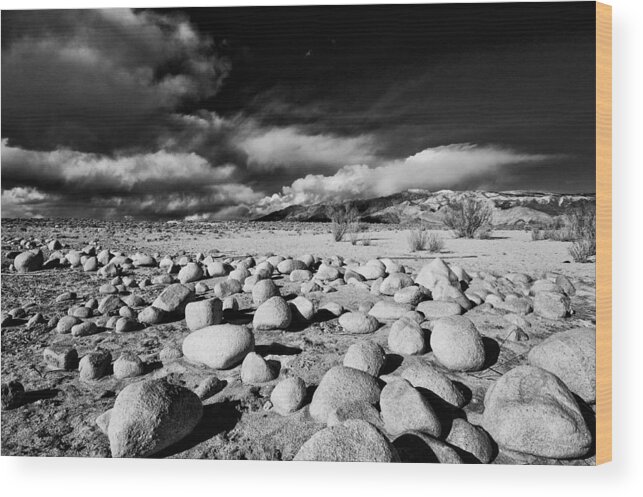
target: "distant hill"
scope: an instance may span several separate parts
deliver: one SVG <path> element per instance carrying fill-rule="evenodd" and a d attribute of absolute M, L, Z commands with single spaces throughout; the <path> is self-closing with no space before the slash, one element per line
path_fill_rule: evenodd
<path fill-rule="evenodd" d="M 412 224 L 423 223 L 434 226 L 439 226 L 445 209 L 449 203 L 468 195 L 487 203 L 492 207 L 494 227 L 518 228 L 527 225 L 534 225 L 538 226 L 552 224 L 572 207 L 585 203 L 595 203 L 595 194 L 567 194 L 515 191 L 502 192 L 472 191 L 465 192 L 446 190 L 433 192 L 425 190 L 409 190 L 387 196 L 368 199 L 347 201 L 343 204 L 351 204 L 357 209 L 361 222 L 392 224 Z M 258 217 L 255 221 L 329 222 L 325 203 L 312 205 L 295 205 Z"/>

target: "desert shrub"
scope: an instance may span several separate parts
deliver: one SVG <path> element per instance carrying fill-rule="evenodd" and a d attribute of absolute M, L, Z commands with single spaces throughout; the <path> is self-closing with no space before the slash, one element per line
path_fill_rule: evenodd
<path fill-rule="evenodd" d="M 352 246 L 356 245 L 359 239 L 359 231 L 353 227 L 349 227 L 348 231 L 349 239 Z"/>
<path fill-rule="evenodd" d="M 343 239 L 347 232 L 351 231 L 352 226 L 358 224 L 358 212 L 354 207 L 348 204 L 340 205 L 328 206 L 327 213 L 331 223 L 331 232 L 334 240 L 338 242 Z"/>
<path fill-rule="evenodd" d="M 428 241 L 429 233 L 425 227 L 418 227 L 420 228 L 410 231 L 407 239 L 410 252 L 417 252 L 415 251 L 425 250 Z"/>
<path fill-rule="evenodd" d="M 370 246 L 371 244 L 371 235 L 367 233 L 363 235 L 362 240 L 362 245 L 365 246 Z"/>
<path fill-rule="evenodd" d="M 544 231 L 539 228 L 532 228 L 531 231 L 531 239 L 532 241 L 536 241 L 543 240 L 544 238 Z"/>
<path fill-rule="evenodd" d="M 584 238 L 578 240 L 574 242 L 569 249 L 569 253 L 575 262 L 583 263 L 588 261 L 590 257 L 596 254 L 596 244 L 594 240 Z"/>
<path fill-rule="evenodd" d="M 479 201 L 471 197 L 465 197 L 462 199 L 449 202 L 443 218 L 443 224 L 453 231 L 456 237 L 465 238 L 474 238 L 482 236 L 489 238 L 492 231 L 491 225 L 492 213 L 491 207 L 483 201 Z"/>
<path fill-rule="evenodd" d="M 426 240 L 426 248 L 429 252 L 433 253 L 437 253 L 441 251 L 444 247 L 444 242 L 442 238 L 438 234 L 434 233 L 429 233 Z"/>

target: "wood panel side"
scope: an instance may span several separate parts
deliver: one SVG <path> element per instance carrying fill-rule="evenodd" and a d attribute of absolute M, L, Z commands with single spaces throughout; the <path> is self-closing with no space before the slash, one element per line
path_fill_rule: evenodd
<path fill-rule="evenodd" d="M 596 342 L 597 350 L 596 387 L 597 391 L 596 414 L 596 463 L 601 464 L 612 460 L 612 222 L 611 218 L 612 208 L 612 14 L 611 6 L 596 2 L 596 192 L 597 215 L 596 297 L 597 317 Z"/>

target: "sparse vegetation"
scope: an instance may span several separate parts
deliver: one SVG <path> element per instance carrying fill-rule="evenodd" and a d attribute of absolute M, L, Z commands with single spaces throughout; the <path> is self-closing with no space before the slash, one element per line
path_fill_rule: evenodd
<path fill-rule="evenodd" d="M 331 232 L 334 240 L 337 242 L 341 241 L 348 232 L 357 234 L 357 229 L 354 228 L 359 225 L 358 220 L 358 213 L 354 206 L 348 204 L 343 205 L 337 205 L 329 206 L 327 210 L 327 214 L 331 222 Z M 356 243 L 357 239 L 355 239 L 355 243 L 353 243 L 351 238 L 353 245 Z"/>
<path fill-rule="evenodd" d="M 471 197 L 465 197 L 461 200 L 457 200 L 451 201 L 447 207 L 443 220 L 444 224 L 453 231 L 455 236 L 461 238 L 489 238 L 492 231 L 491 223 L 492 215 L 491 207 L 483 201 L 478 201 Z"/>
<path fill-rule="evenodd" d="M 426 248 L 429 252 L 434 253 L 439 253 L 444 247 L 444 242 L 442 238 L 436 233 L 429 233 L 426 242 Z"/>
<path fill-rule="evenodd" d="M 551 226 L 546 229 L 533 228 L 531 232 L 531 237 L 532 241 L 549 240 L 568 242 L 573 242 L 569 249 L 569 253 L 575 262 L 587 262 L 591 256 L 595 255 L 596 251 L 596 215 L 595 206 L 589 203 L 585 203 L 575 207 L 568 212 L 564 218 L 558 220 Z"/>
<path fill-rule="evenodd" d="M 440 252 L 444 247 L 444 243 L 441 237 L 436 233 L 430 233 L 425 226 L 420 227 L 411 231 L 407 238 L 409 249 L 412 252 L 427 250 L 432 253 Z"/>
<path fill-rule="evenodd" d="M 362 238 L 362 245 L 365 246 L 370 246 L 371 244 L 371 237 L 370 233 L 365 233 Z"/>

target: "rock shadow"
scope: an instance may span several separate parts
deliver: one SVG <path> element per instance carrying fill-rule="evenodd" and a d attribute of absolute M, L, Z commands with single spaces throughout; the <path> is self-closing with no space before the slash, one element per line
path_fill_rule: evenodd
<path fill-rule="evenodd" d="M 398 354 L 390 353 L 385 356 L 385 362 L 380 371 L 380 375 L 391 374 L 398 369 L 401 365 L 404 359 L 404 357 Z"/>
<path fill-rule="evenodd" d="M 487 369 L 495 365 L 498 360 L 500 353 L 500 346 L 496 341 L 491 338 L 487 337 L 482 337 L 482 340 L 485 353 L 485 360 L 482 370 Z"/>
<path fill-rule="evenodd" d="M 255 351 L 260 355 L 264 357 L 267 355 L 273 355 L 284 356 L 297 355 L 301 353 L 302 349 L 281 344 L 276 342 L 273 342 L 267 345 L 259 345 L 255 346 Z"/>
<path fill-rule="evenodd" d="M 446 437 L 451 430 L 454 419 L 459 418 L 466 420 L 466 415 L 463 410 L 447 402 L 430 390 L 420 387 L 415 388 L 426 398 L 433 409 L 440 422 L 442 429 L 442 434 Z"/>

